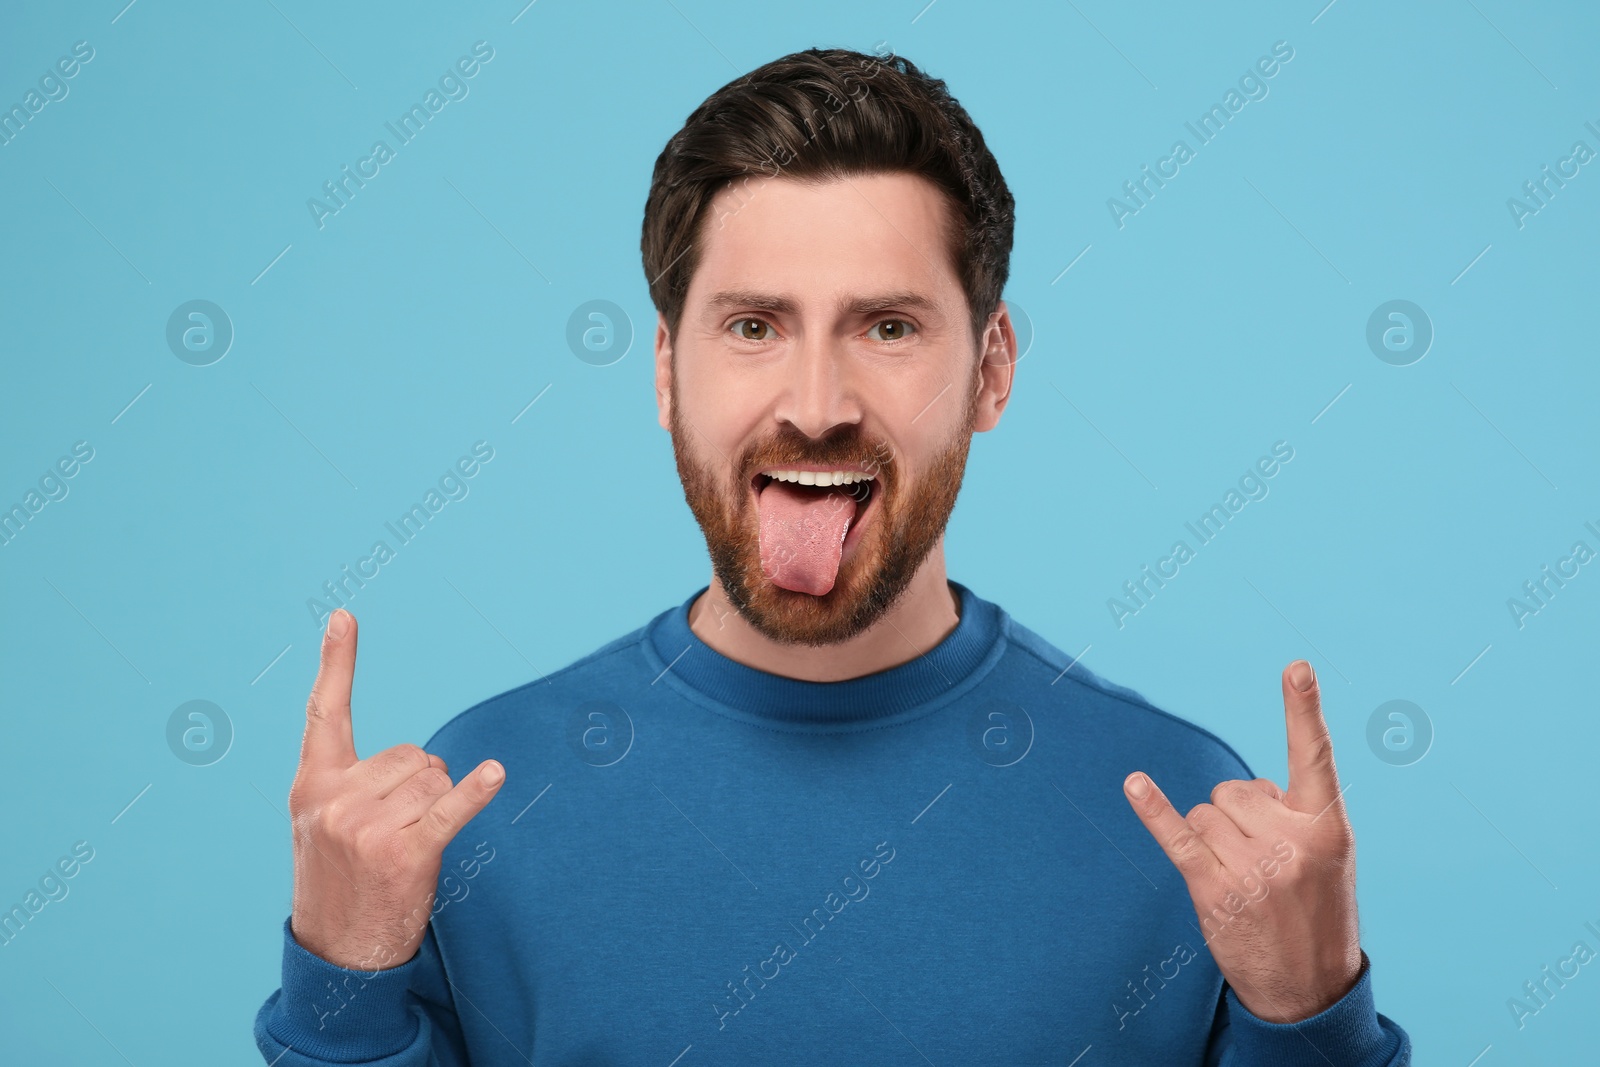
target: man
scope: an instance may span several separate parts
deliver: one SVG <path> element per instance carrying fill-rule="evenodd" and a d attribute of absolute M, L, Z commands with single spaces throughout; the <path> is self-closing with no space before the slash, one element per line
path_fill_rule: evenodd
<path fill-rule="evenodd" d="M 942 84 L 899 57 L 812 50 L 781 58 L 722 88 L 694 112 L 656 161 L 641 245 L 659 320 L 655 347 L 659 415 L 714 568 L 707 588 L 552 676 L 489 699 L 450 721 L 428 742 L 357 759 L 349 709 L 357 626 L 342 609 L 330 617 L 293 789 L 295 884 L 281 983 L 255 1020 L 260 1051 L 275 1064 L 765 1063 L 1407 1064 L 1410 1039 L 1376 1010 L 1357 926 L 1352 840 L 1311 665 L 1295 660 L 1282 674 L 1291 776 L 1286 790 L 1257 777 L 1223 741 L 1093 674 L 945 573 L 943 539 L 973 433 L 996 427 L 1011 392 L 1017 345 L 1002 294 L 1012 241 L 1013 199 L 980 133 Z"/>

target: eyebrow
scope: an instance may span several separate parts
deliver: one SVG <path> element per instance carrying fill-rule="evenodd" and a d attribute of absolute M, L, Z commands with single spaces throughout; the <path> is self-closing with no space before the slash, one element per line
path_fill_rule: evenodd
<path fill-rule="evenodd" d="M 865 315 L 901 308 L 932 313 L 939 311 L 938 305 L 931 299 L 912 290 L 869 295 L 843 299 L 839 305 L 839 311 L 857 315 Z M 747 308 L 779 314 L 795 314 L 798 310 L 798 303 L 790 296 L 751 290 L 732 289 L 720 291 L 711 295 L 706 302 L 709 309 L 722 309 Z"/>

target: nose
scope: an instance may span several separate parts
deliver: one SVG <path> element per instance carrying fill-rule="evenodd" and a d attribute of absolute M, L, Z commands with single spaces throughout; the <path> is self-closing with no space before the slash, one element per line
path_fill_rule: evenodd
<path fill-rule="evenodd" d="M 781 396 L 775 411 L 776 418 L 791 425 L 811 438 L 820 439 L 844 425 L 861 423 L 863 414 L 858 391 L 855 370 L 843 345 L 833 338 L 812 333 L 791 350 L 780 371 L 784 378 Z"/>

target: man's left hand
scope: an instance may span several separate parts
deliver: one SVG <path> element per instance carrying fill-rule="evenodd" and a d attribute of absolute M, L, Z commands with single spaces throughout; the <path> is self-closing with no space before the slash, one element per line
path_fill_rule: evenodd
<path fill-rule="evenodd" d="M 1355 986 L 1363 965 L 1358 931 L 1354 860 L 1355 843 L 1338 782 L 1329 731 L 1320 707 L 1320 690 L 1310 664 L 1298 659 L 1281 676 L 1287 727 L 1289 781 L 1287 792 L 1268 779 L 1223 781 L 1212 790 L 1211 799 L 1180 816 L 1160 789 L 1142 771 L 1128 775 L 1123 787 L 1134 811 L 1183 876 L 1202 924 L 1203 934 L 1223 976 L 1247 1009 L 1266 1022 L 1297 1022 L 1329 1008 Z"/>

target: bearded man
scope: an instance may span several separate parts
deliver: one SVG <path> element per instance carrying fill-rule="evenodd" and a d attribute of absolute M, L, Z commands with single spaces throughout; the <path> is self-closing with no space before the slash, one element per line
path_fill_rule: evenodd
<path fill-rule="evenodd" d="M 857 1063 L 1405 1065 L 1407 1034 L 1376 1010 L 1356 914 L 1354 847 L 1311 664 L 1296 659 L 1281 676 L 1289 756 L 1288 787 L 1255 776 L 1227 743 L 1091 672 L 947 573 L 943 542 L 973 434 L 996 428 L 1013 389 L 1018 350 L 1003 291 L 1012 243 L 1014 200 L 980 132 L 944 85 L 901 57 L 815 49 L 777 59 L 720 89 L 694 111 L 658 157 L 644 213 L 641 253 L 656 311 L 655 381 L 659 414 L 713 566 L 709 583 L 636 629 L 553 674 L 484 701 L 447 722 L 430 741 L 357 758 L 350 719 L 357 625 L 342 608 L 329 619 L 291 800 L 296 894 L 285 926 L 282 982 L 255 1019 L 258 1048 L 275 1065 Z"/>

